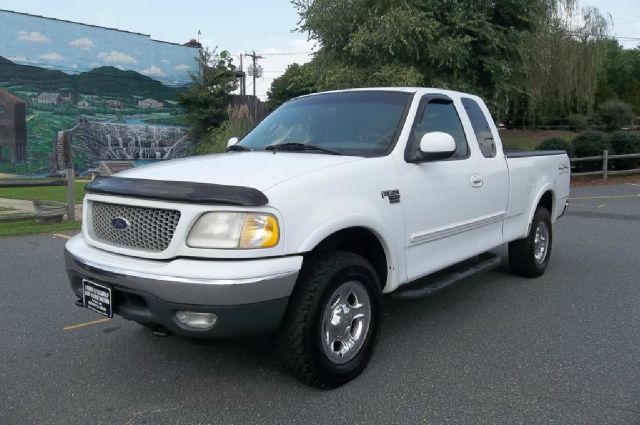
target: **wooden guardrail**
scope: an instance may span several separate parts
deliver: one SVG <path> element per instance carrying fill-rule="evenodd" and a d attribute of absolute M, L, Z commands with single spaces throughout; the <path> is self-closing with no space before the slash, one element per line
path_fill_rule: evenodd
<path fill-rule="evenodd" d="M 62 179 L 32 179 L 14 178 L 9 179 L 0 179 L 0 188 L 32 187 L 58 186 L 62 186 L 66 185 L 66 180 Z"/>
<path fill-rule="evenodd" d="M 573 165 L 578 162 L 598 161 L 602 161 L 602 169 L 597 171 L 576 173 L 572 173 L 572 176 L 581 176 L 602 175 L 604 180 L 608 180 L 608 176 L 620 175 L 635 174 L 640 173 L 640 168 L 624 170 L 609 170 L 609 161 L 619 159 L 640 159 L 640 153 L 617 155 L 609 155 L 608 150 L 604 150 L 602 156 L 596 156 L 576 158 L 571 158 L 570 161 Z"/>
<path fill-rule="evenodd" d="M 71 222 L 75 221 L 75 190 L 74 183 L 75 175 L 73 165 L 71 147 L 71 138 L 72 132 L 77 126 L 72 129 L 58 132 L 57 137 L 57 142 L 60 143 L 63 149 L 63 156 L 65 167 L 65 178 L 52 180 L 32 179 L 26 179 L 21 181 L 15 180 L 10 181 L 0 186 L 3 187 L 34 187 L 43 186 L 66 185 L 67 188 L 66 193 L 67 197 L 66 208 L 67 221 Z M 35 212 L 31 213 L 7 214 L 0 217 L 0 222 L 30 220 L 35 218 L 45 220 L 48 218 L 56 217 L 64 215 L 64 210 L 61 215 L 60 211 L 47 211 L 47 208 L 43 209 L 38 207 L 34 203 Z"/>
<path fill-rule="evenodd" d="M 62 213 L 58 212 L 44 212 L 36 213 L 38 212 L 14 213 L 0 215 L 0 223 L 5 223 L 22 221 L 35 220 L 40 220 L 45 221 L 48 219 L 58 219 L 64 214 L 64 210 Z"/>

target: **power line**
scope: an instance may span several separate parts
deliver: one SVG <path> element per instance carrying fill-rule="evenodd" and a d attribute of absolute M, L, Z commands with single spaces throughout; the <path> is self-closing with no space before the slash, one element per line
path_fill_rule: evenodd
<path fill-rule="evenodd" d="M 309 51 L 305 52 L 284 52 L 264 53 L 260 53 L 260 55 L 265 56 L 274 56 L 295 55 L 309 55 L 317 53 L 318 52 L 312 51 Z"/>

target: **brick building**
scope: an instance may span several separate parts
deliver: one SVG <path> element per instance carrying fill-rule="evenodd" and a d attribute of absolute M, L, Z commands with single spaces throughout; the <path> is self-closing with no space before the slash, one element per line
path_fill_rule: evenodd
<path fill-rule="evenodd" d="M 26 103 L 16 96 L 6 90 L 0 88 L 0 161 L 9 159 L 13 162 L 20 162 L 26 160 Z M 6 152 L 5 146 L 9 146 L 9 158 L 3 157 L 3 151 Z"/>
<path fill-rule="evenodd" d="M 108 108 L 115 109 L 124 109 L 126 108 L 126 104 L 124 102 L 116 100 L 108 100 L 105 102 L 105 106 Z"/>
<path fill-rule="evenodd" d="M 35 98 L 35 102 L 42 105 L 57 105 L 63 102 L 63 96 L 59 93 L 42 92 Z"/>

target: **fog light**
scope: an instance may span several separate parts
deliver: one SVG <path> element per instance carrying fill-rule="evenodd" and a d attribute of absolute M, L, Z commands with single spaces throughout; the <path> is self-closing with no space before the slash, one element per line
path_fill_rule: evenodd
<path fill-rule="evenodd" d="M 207 329 L 212 328 L 216 324 L 217 318 L 216 314 L 210 313 L 197 312 L 183 311 L 176 312 L 176 317 L 180 323 L 192 327 L 202 329 Z"/>

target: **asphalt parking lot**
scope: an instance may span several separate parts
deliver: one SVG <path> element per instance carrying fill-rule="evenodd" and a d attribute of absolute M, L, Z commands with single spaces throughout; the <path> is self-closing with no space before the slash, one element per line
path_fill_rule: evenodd
<path fill-rule="evenodd" d="M 640 185 L 624 185 L 573 189 L 569 213 L 557 224 L 551 263 L 547 274 L 535 281 L 511 276 L 506 266 L 469 279 L 421 301 L 386 301 L 385 321 L 376 354 L 361 377 L 334 391 L 324 392 L 301 385 L 280 368 L 269 337 L 220 341 L 201 341 L 174 337 L 158 338 L 137 324 L 118 318 L 88 325 L 102 317 L 73 305 L 74 298 L 67 284 L 62 255 L 64 238 L 47 235 L 0 240 L 0 424 L 291 424 L 415 424 L 419 423 L 640 424 Z"/>

